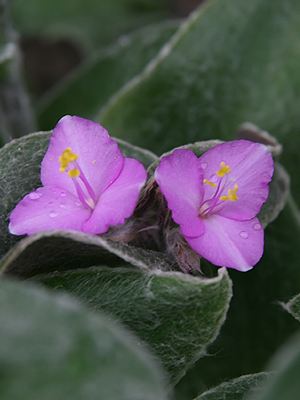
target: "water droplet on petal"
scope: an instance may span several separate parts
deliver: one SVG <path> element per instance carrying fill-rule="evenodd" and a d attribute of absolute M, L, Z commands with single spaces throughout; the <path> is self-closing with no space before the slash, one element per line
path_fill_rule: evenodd
<path fill-rule="evenodd" d="M 53 205 L 54 203 L 54 201 L 50 201 L 49 200 L 48 205 Z"/>
<path fill-rule="evenodd" d="M 66 204 L 62 202 L 61 204 L 60 202 L 60 208 L 66 209 L 64 208 L 66 208 Z"/>
<path fill-rule="evenodd" d="M 240 235 L 241 238 L 246 239 L 247 239 L 249 235 L 248 234 L 246 231 L 241 231 L 239 235 Z"/>
<path fill-rule="evenodd" d="M 52 218 L 54 218 L 58 216 L 58 213 L 54 211 L 52 211 L 49 213 L 49 217 Z"/>
<path fill-rule="evenodd" d="M 61 192 L 60 195 L 62 197 L 66 197 L 66 192 Z"/>
<path fill-rule="evenodd" d="M 206 162 L 202 162 L 201 164 L 201 168 L 204 169 L 206 169 L 208 164 Z"/>
<path fill-rule="evenodd" d="M 81 207 L 81 202 L 79 201 L 75 201 L 75 205 L 79 207 L 80 205 Z"/>
<path fill-rule="evenodd" d="M 259 230 L 261 229 L 261 225 L 259 223 L 255 223 L 253 226 L 253 229 L 258 231 Z"/>
<path fill-rule="evenodd" d="M 36 200 L 40 198 L 42 195 L 42 194 L 37 192 L 33 192 L 29 194 L 29 198 L 32 200 Z"/>

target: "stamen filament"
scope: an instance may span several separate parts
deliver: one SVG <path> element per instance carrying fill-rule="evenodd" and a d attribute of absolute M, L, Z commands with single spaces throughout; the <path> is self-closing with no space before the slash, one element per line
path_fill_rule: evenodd
<path fill-rule="evenodd" d="M 87 202 L 83 191 L 80 185 L 76 179 L 72 179 L 74 185 L 79 199 L 83 206 L 90 208 L 90 206 Z"/>
<path fill-rule="evenodd" d="M 202 203 L 200 207 L 200 214 L 203 218 L 214 211 L 215 212 L 217 207 L 222 205 L 223 201 L 237 201 L 238 199 L 237 193 L 238 189 L 238 185 L 236 183 L 233 188 L 228 189 L 227 195 L 221 195 L 223 191 L 227 184 L 227 176 L 223 176 L 219 181 L 215 192 L 213 196 Z M 213 183 L 208 180 L 204 179 L 203 182 L 208 184 Z M 224 162 L 222 167 L 228 167 Z"/>
<path fill-rule="evenodd" d="M 84 174 L 77 162 L 73 163 L 76 164 L 77 167 L 80 172 L 80 173 L 79 177 L 85 186 L 86 189 L 88 193 L 94 202 L 96 202 L 96 196 L 93 190 Z"/>
<path fill-rule="evenodd" d="M 226 183 L 226 181 L 224 184 L 222 188 L 221 187 L 222 181 L 223 183 L 223 177 L 218 183 L 218 185 L 213 197 L 209 199 L 208 199 L 202 203 L 200 208 L 201 210 L 201 215 L 204 216 L 206 215 L 218 205 L 221 203 L 218 203 L 218 198 L 217 198 L 220 192 L 221 191 L 222 191 Z M 201 208 L 205 205 L 210 203 L 212 203 L 204 210 Z"/>

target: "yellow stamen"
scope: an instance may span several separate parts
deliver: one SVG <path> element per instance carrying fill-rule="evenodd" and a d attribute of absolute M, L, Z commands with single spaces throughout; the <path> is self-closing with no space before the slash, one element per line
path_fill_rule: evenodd
<path fill-rule="evenodd" d="M 233 189 L 229 189 L 227 195 L 224 195 L 220 197 L 220 200 L 225 201 L 237 201 L 238 199 L 237 193 L 238 189 L 238 185 L 236 184 L 235 184 Z"/>
<path fill-rule="evenodd" d="M 231 171 L 231 169 L 229 165 L 227 165 L 223 160 L 220 164 L 220 168 L 216 173 L 216 175 L 220 177 L 224 177 L 225 175 L 230 173 Z"/>
<path fill-rule="evenodd" d="M 207 179 L 203 179 L 203 183 L 208 185 L 212 187 L 216 187 L 217 185 L 217 184 L 212 182 Z"/>
<path fill-rule="evenodd" d="M 69 147 L 65 149 L 59 158 L 60 169 L 59 167 L 60 172 L 65 172 L 70 163 L 75 161 L 78 159 L 78 155 L 72 152 L 72 149 Z"/>
<path fill-rule="evenodd" d="M 80 175 L 80 171 L 76 168 L 69 170 L 68 173 L 69 177 L 74 178 L 78 177 Z"/>

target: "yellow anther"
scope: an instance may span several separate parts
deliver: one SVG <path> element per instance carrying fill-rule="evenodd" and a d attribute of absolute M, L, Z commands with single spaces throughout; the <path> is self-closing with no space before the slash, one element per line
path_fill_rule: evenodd
<path fill-rule="evenodd" d="M 224 195 L 220 197 L 220 200 L 225 201 L 237 201 L 238 199 L 237 193 L 238 189 L 238 185 L 236 184 L 235 184 L 233 189 L 229 189 L 227 195 Z"/>
<path fill-rule="evenodd" d="M 80 171 L 76 168 L 69 170 L 68 173 L 69 177 L 74 178 L 78 177 L 80 175 Z"/>
<path fill-rule="evenodd" d="M 69 147 L 65 149 L 59 158 L 60 169 L 59 167 L 60 172 L 65 172 L 70 163 L 75 161 L 78 159 L 78 155 L 72 152 L 72 149 Z"/>
<path fill-rule="evenodd" d="M 229 189 L 228 192 L 228 196 L 230 201 L 237 201 L 238 199 L 237 193 L 238 189 L 238 185 L 236 184 L 235 184 L 233 189 Z"/>
<path fill-rule="evenodd" d="M 207 179 L 203 179 L 203 183 L 208 185 L 212 187 L 216 187 L 218 185 L 216 183 L 212 182 Z"/>
<path fill-rule="evenodd" d="M 216 175 L 220 177 L 224 177 L 225 175 L 230 173 L 231 171 L 231 169 L 229 165 L 227 165 L 223 160 L 220 164 L 220 168 L 216 173 Z"/>

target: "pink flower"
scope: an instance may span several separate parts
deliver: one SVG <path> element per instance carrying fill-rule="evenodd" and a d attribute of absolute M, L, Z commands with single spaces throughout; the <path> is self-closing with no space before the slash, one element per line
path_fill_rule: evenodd
<path fill-rule="evenodd" d="M 124 157 L 115 141 L 111 139 L 106 130 L 98 124 L 88 120 L 74 116 L 65 116 L 58 123 L 53 132 L 48 149 L 41 164 L 41 181 L 43 186 L 28 194 L 19 202 L 10 215 L 9 232 L 16 235 L 33 234 L 41 231 L 58 230 L 74 230 L 97 234 L 105 233 L 112 226 L 123 223 L 133 212 L 137 202 L 140 190 L 146 179 L 146 172 L 141 163 L 134 159 Z"/>
<path fill-rule="evenodd" d="M 259 260 L 263 253 L 264 232 L 260 223 L 256 216 L 267 198 L 269 190 L 268 186 L 273 174 L 273 160 L 266 147 L 260 144 L 244 140 L 237 140 L 214 146 L 199 158 L 190 150 L 179 149 L 167 156 L 163 157 L 155 173 L 156 180 L 162 192 L 166 199 L 174 221 L 179 224 L 181 232 L 193 250 L 206 259 L 216 265 L 246 271 L 252 268 Z"/>

